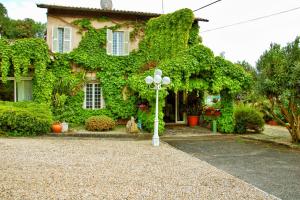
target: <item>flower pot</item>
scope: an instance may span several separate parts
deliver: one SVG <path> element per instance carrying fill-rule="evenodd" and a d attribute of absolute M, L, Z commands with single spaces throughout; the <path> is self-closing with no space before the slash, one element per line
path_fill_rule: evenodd
<path fill-rule="evenodd" d="M 199 120 L 199 116 L 188 116 L 188 123 L 190 127 L 194 127 L 194 126 L 198 125 Z"/>
<path fill-rule="evenodd" d="M 63 128 L 61 124 L 53 124 L 52 127 L 52 131 L 57 134 L 61 133 L 62 132 L 62 128 Z"/>
<path fill-rule="evenodd" d="M 268 124 L 273 126 L 277 126 L 278 124 L 276 121 L 272 120 L 271 119 L 268 123 Z"/>
<path fill-rule="evenodd" d="M 63 133 L 68 132 L 68 123 L 64 122 L 60 125 L 62 125 L 62 131 Z"/>

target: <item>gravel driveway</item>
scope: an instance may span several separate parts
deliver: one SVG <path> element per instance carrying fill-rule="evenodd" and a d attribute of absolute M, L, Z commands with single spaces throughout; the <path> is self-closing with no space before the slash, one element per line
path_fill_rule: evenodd
<path fill-rule="evenodd" d="M 200 160 L 173 148 L 166 144 L 162 144 L 159 148 L 152 147 L 150 141 L 131 141 L 88 139 L 45 138 L 31 139 L 10 139 L 0 138 L 0 199 L 118 199 L 273 199 L 269 195 L 242 181 Z"/>

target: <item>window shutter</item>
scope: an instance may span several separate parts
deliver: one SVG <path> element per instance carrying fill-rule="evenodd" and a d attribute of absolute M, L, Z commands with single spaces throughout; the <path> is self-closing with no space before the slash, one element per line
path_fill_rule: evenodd
<path fill-rule="evenodd" d="M 52 52 L 56 53 L 57 51 L 58 53 L 58 27 L 53 27 L 52 30 Z"/>
<path fill-rule="evenodd" d="M 107 53 L 108 55 L 112 55 L 113 43 L 113 31 L 109 29 L 107 29 L 107 42 L 106 47 Z"/>
<path fill-rule="evenodd" d="M 130 32 L 128 31 L 124 31 L 124 41 L 123 39 L 124 43 L 123 48 L 124 48 L 123 50 L 123 54 L 125 55 L 129 55 L 130 42 L 129 44 L 130 40 Z"/>
<path fill-rule="evenodd" d="M 67 53 L 71 51 L 71 43 L 72 33 L 72 29 L 69 27 L 64 27 L 64 34 L 63 49 L 63 53 Z"/>

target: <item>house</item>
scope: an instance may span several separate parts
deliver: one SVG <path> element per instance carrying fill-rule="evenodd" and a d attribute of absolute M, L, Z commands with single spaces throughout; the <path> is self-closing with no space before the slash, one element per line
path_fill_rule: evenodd
<path fill-rule="evenodd" d="M 47 8 L 47 44 L 52 52 L 68 53 L 77 48 L 83 36 L 80 29 L 74 22 L 86 19 L 92 20 L 91 24 L 94 28 L 99 29 L 109 27 L 117 26 L 121 24 L 127 24 L 124 26 L 120 27 L 116 30 L 107 29 L 106 51 L 107 55 L 118 56 L 128 56 L 130 52 L 138 49 L 140 42 L 144 35 L 139 33 L 134 39 L 130 39 L 131 33 L 135 31 L 134 25 L 137 23 L 145 24 L 149 19 L 158 17 L 162 14 L 131 11 L 93 8 L 77 7 L 64 6 L 41 4 L 37 4 L 38 8 Z M 86 109 L 100 109 L 105 107 L 104 96 L 101 88 L 99 84 L 96 80 L 96 71 L 86 73 L 91 82 L 86 84 L 84 88 L 85 96 L 83 102 L 83 107 Z M 186 117 L 182 110 L 178 107 L 187 101 L 186 93 L 182 92 L 176 93 L 178 94 L 173 93 L 167 98 L 168 108 L 166 112 L 169 115 L 164 119 L 168 122 L 173 123 L 186 123 Z M 195 18 L 193 23 L 198 24 L 198 22 L 207 22 L 208 20 L 200 18 Z M 98 20 L 102 18 L 110 20 Z"/>
<path fill-rule="evenodd" d="M 167 90 L 162 90 L 159 94 L 159 129 L 162 134 L 164 123 L 187 124 L 187 111 L 198 113 L 200 104 L 204 102 L 203 97 L 204 92 L 221 95 L 222 114 L 218 121 L 218 129 L 223 132 L 232 132 L 234 128 L 233 113 L 233 100 L 235 95 L 249 84 L 249 76 L 244 70 L 223 58 L 214 56 L 213 52 L 202 44 L 199 34 L 199 22 L 208 22 L 201 18 L 195 18 L 191 9 L 181 9 L 172 13 L 163 15 L 152 13 L 106 9 L 37 4 L 38 7 L 48 9 L 47 37 L 46 42 L 39 39 L 31 39 L 15 41 L 12 45 L 0 39 L 0 61 L 1 67 L 0 100 L 19 101 L 31 100 L 52 105 L 53 113 L 56 119 L 62 120 L 75 124 L 82 124 L 89 116 L 102 115 L 125 120 L 137 115 L 142 122 L 145 129 L 149 130 L 153 129 L 155 101 L 155 92 L 148 87 L 144 80 L 146 76 L 153 75 L 155 68 L 160 68 L 164 74 L 172 78 Z M 139 105 L 146 105 L 140 113 Z"/>

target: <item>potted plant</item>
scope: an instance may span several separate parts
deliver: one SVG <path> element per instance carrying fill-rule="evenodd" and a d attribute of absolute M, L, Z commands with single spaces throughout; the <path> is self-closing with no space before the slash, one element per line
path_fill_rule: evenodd
<path fill-rule="evenodd" d="M 200 112 L 200 107 L 197 105 L 193 105 L 191 106 L 187 109 L 188 119 L 188 124 L 190 127 L 194 127 L 194 126 L 198 125 Z"/>
<path fill-rule="evenodd" d="M 57 134 L 61 133 L 62 132 L 62 128 L 63 128 L 61 123 L 59 121 L 55 121 L 52 125 L 52 127 L 51 127 L 53 132 Z"/>

